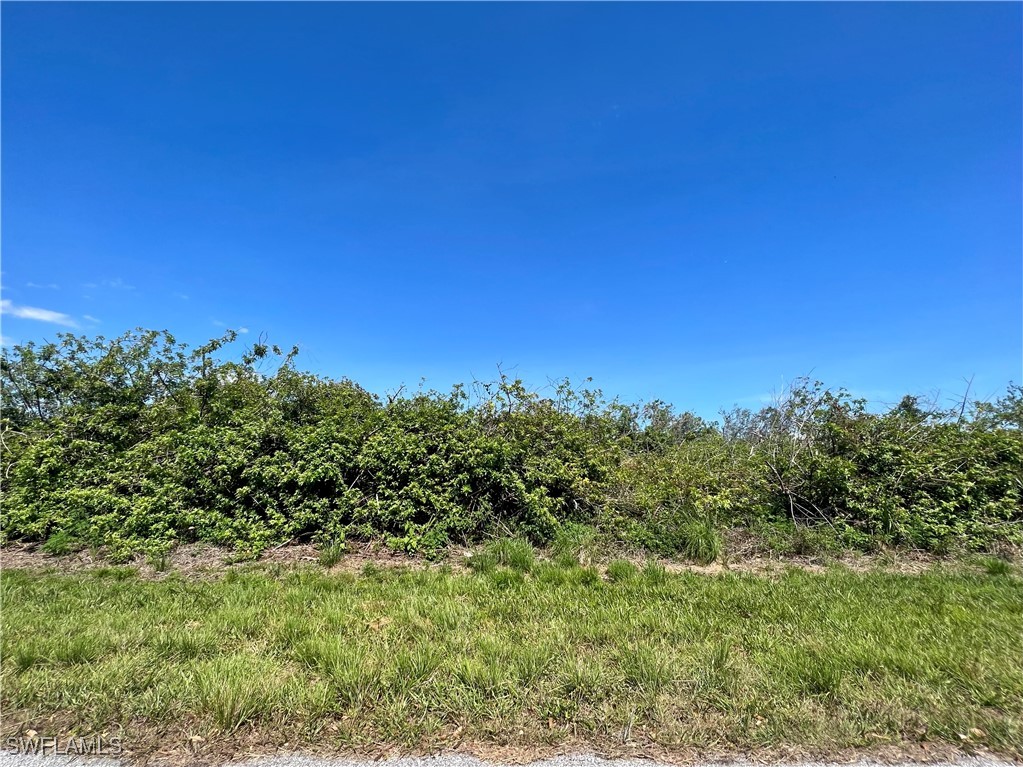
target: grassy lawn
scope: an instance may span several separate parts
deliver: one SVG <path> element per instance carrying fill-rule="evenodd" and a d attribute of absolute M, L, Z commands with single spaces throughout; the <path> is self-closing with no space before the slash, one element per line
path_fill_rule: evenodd
<path fill-rule="evenodd" d="M 949 744 L 1019 757 L 1023 751 L 1023 580 L 1013 573 L 975 574 L 934 571 L 915 576 L 833 570 L 817 574 L 793 570 L 777 576 L 670 574 L 657 565 L 612 564 L 606 575 L 575 565 L 536 561 L 527 552 L 512 553 L 503 562 L 481 558 L 474 570 L 365 568 L 360 574 L 335 574 L 316 569 L 254 567 L 212 579 L 143 580 L 126 567 L 65 574 L 9 570 L 2 573 L 2 686 L 5 734 L 23 729 L 93 731 L 121 725 L 126 746 L 143 752 L 156 733 L 183 744 L 189 735 L 226 741 L 259 731 L 272 742 L 363 750 L 387 745 L 416 751 L 468 743 L 650 748 L 661 753 L 704 751 L 766 753 L 786 747 L 820 755 L 850 748 Z"/>

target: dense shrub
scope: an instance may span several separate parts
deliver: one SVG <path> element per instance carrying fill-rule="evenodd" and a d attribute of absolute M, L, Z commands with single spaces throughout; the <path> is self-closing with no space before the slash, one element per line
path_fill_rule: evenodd
<path fill-rule="evenodd" d="M 398 549 L 427 551 L 500 532 L 560 546 L 584 530 L 661 553 L 708 561 L 721 554 L 721 528 L 775 526 L 795 550 L 825 540 L 846 545 L 905 544 L 939 551 L 955 546 L 981 548 L 1001 538 L 1020 542 L 1023 523 L 1023 406 L 1017 385 L 998 401 L 941 411 L 908 397 L 886 413 L 869 412 L 864 402 L 803 380 L 771 407 L 728 412 L 719 426 L 656 401 L 641 408 L 605 401 L 599 391 L 559 384 L 546 397 L 507 377 L 444 394 L 424 391 L 383 401 L 348 380 L 326 380 L 295 369 L 295 354 L 259 342 L 232 360 L 226 353 L 234 333 L 190 351 L 166 333 L 138 330 L 111 341 L 62 335 L 56 343 L 18 345 L 2 357 L 3 537 L 44 542 L 55 553 L 82 545 L 105 546 L 117 557 L 143 548 L 157 554 L 176 542 L 195 540 L 232 545 L 252 554 L 274 543 L 309 538 L 337 548 L 350 537 L 382 537 Z"/>

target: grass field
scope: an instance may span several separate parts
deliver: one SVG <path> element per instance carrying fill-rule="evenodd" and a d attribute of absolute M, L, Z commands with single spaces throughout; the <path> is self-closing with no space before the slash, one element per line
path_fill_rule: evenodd
<path fill-rule="evenodd" d="M 256 566 L 206 580 L 175 576 L 146 581 L 126 567 L 71 574 L 8 570 L 2 573 L 2 675 L 5 734 L 26 729 L 89 732 L 120 726 L 126 746 L 144 753 L 161 738 L 184 744 L 190 735 L 225 742 L 259 731 L 271 742 L 364 751 L 385 746 L 419 751 L 466 742 L 548 747 L 567 743 L 656 749 L 660 753 L 703 751 L 761 753 L 787 748 L 815 754 L 925 743 L 1023 756 L 1023 581 L 1012 567 L 971 574 L 936 570 L 912 576 L 834 568 L 820 574 L 791 570 L 774 576 L 668 573 L 658 564 L 613 563 L 602 573 L 572 562 L 537 561 L 528 549 L 510 545 L 476 558 L 473 570 L 367 568 L 357 574 Z"/>

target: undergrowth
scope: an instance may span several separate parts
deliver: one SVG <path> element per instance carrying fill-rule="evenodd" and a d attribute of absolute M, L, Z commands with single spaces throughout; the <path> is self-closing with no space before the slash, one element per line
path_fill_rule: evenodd
<path fill-rule="evenodd" d="M 770 547 L 795 553 L 900 545 L 935 552 L 990 549 L 1023 542 L 1023 389 L 1012 384 L 1002 400 L 943 407 L 908 396 L 885 412 L 871 412 L 862 399 L 801 379 L 775 402 L 756 411 L 733 409 L 713 423 L 658 401 L 637 406 L 606 400 L 599 391 L 562 382 L 538 392 L 507 376 L 446 392 L 401 392 L 383 400 L 348 380 L 330 380 L 299 371 L 292 351 L 260 343 L 232 355 L 233 333 L 191 350 L 166 333 L 138 330 L 112 340 L 61 335 L 56 343 L 17 345 L 2 352 L 2 472 L 5 479 L 1 540 L 39 541 L 53 555 L 88 546 L 125 561 L 140 551 L 158 559 L 175 543 L 198 541 L 234 547 L 240 560 L 294 539 L 318 543 L 326 563 L 340 555 L 341 541 L 382 538 L 395 550 L 429 555 L 453 544 L 472 544 L 509 534 L 535 545 L 551 545 L 562 559 L 584 562 L 594 542 L 709 563 L 722 555 L 724 537 L 733 527 L 762 531 Z M 523 548 L 493 549 L 496 564 L 523 556 Z"/>

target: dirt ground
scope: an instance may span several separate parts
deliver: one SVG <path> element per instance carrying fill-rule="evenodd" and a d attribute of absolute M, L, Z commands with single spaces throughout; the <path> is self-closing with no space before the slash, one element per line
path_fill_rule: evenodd
<path fill-rule="evenodd" d="M 325 569 L 319 563 L 319 548 L 310 544 L 288 544 L 267 550 L 259 559 L 239 561 L 233 550 L 203 544 L 193 543 L 181 545 L 172 550 L 158 567 L 153 561 L 142 556 L 124 564 L 136 568 L 141 578 L 160 579 L 172 573 L 188 578 L 216 578 L 233 569 L 251 569 L 255 567 L 316 567 L 332 572 L 359 573 L 368 565 L 379 567 L 423 569 L 446 566 L 457 570 L 464 569 L 469 549 L 452 547 L 443 558 L 429 559 L 396 553 L 378 543 L 350 543 L 347 552 L 337 564 Z M 945 558 L 914 550 L 891 550 L 876 554 L 848 552 L 836 557 L 812 556 L 770 556 L 754 551 L 743 551 L 740 544 L 723 559 L 708 565 L 663 559 L 657 560 L 669 572 L 689 572 L 712 575 L 730 572 L 770 576 L 795 568 L 810 572 L 824 572 L 828 567 L 840 566 L 856 571 L 879 571 L 903 574 L 918 574 L 937 567 L 969 565 L 960 559 Z M 75 572 L 111 566 L 111 562 L 100 552 L 84 550 L 61 556 L 48 554 L 35 545 L 14 543 L 0 547 L 0 569 L 56 570 L 62 572 Z M 584 556 L 580 561 L 603 572 L 609 562 L 616 558 L 625 558 L 641 566 L 650 560 L 624 555 L 620 557 L 608 556 L 605 561 L 596 561 Z"/>
<path fill-rule="evenodd" d="M 253 760 L 270 760 L 294 757 L 381 762 L 385 760 L 412 757 L 440 757 L 462 755 L 501 765 L 522 765 L 585 753 L 606 759 L 638 759 L 661 765 L 694 766 L 728 765 L 746 767 L 810 763 L 814 767 L 865 763 L 887 765 L 934 764 L 952 765 L 972 756 L 1010 765 L 1015 761 L 994 755 L 985 748 L 964 743 L 963 747 L 937 742 L 888 742 L 861 748 L 833 748 L 798 745 L 780 745 L 739 753 L 721 743 L 698 748 L 680 745 L 666 746 L 637 733 L 623 741 L 618 733 L 564 733 L 553 743 L 545 743 L 533 732 L 510 733 L 485 741 L 463 737 L 463 727 L 453 723 L 429 742 L 417 745 L 367 742 L 359 746 L 337 744 L 328 729 L 315 733 L 245 726 L 229 734 L 207 738 L 196 735 L 194 728 L 178 726 L 164 727 L 135 722 L 107 734 L 120 736 L 124 749 L 117 761 L 126 765 L 169 767 L 218 766 Z M 39 720 L 4 721 L 0 731 L 5 737 L 74 732 L 75 722 L 65 715 Z"/>

